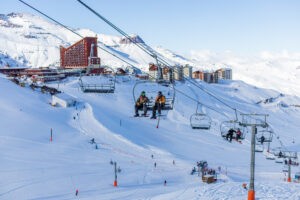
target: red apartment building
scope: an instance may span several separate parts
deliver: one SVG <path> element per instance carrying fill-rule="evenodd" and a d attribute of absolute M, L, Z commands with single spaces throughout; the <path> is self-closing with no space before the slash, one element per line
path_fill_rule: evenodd
<path fill-rule="evenodd" d="M 60 49 L 60 57 L 61 67 L 66 68 L 86 68 L 87 66 L 96 65 L 100 66 L 100 59 L 97 54 L 97 37 L 86 37 L 67 48 L 61 46 Z"/>

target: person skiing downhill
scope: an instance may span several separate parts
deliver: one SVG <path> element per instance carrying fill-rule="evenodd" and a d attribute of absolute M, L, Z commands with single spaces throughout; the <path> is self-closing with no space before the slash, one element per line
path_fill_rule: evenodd
<path fill-rule="evenodd" d="M 146 95 L 145 91 L 142 91 L 140 96 L 137 100 L 135 104 L 135 113 L 134 117 L 138 117 L 139 115 L 138 111 L 139 109 L 143 109 L 144 113 L 143 114 L 145 117 L 147 114 L 147 108 L 146 103 L 149 102 L 148 96 L 147 98 Z"/>
<path fill-rule="evenodd" d="M 152 108 L 152 115 L 151 119 L 156 119 L 156 110 L 158 110 L 158 114 L 161 115 L 161 110 L 165 105 L 166 99 L 164 95 L 163 95 L 161 91 L 159 91 L 157 96 L 155 100 L 155 103 Z"/>

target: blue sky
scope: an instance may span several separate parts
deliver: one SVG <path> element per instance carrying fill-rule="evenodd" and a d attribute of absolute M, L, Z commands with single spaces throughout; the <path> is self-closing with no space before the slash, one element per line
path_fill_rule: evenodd
<path fill-rule="evenodd" d="M 192 50 L 210 50 L 216 52 L 221 52 L 229 50 L 235 53 L 245 55 L 258 53 L 265 50 L 277 52 L 282 50 L 295 51 L 299 51 L 300 43 L 300 0 L 294 0 L 181 0 L 154 0 L 148 1 L 144 0 L 82 0 L 126 32 L 138 34 L 149 44 L 154 46 L 161 45 L 164 47 L 183 54 L 187 54 Z M 118 35 L 115 31 L 82 6 L 75 0 L 24 0 L 65 24 L 74 28 L 88 28 L 99 33 Z M 17 0 L 1 0 L 0 13 L 5 14 L 12 12 L 26 12 L 36 14 L 36 12 L 28 8 Z"/>

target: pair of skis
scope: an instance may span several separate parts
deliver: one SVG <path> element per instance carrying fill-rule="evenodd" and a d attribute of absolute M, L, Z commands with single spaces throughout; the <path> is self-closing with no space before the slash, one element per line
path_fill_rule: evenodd
<path fill-rule="evenodd" d="M 153 119 L 157 119 L 157 123 L 156 128 L 159 128 L 160 121 L 160 117 L 163 115 L 158 115 L 158 117 L 156 118 L 151 118 Z M 149 117 L 149 115 L 140 115 L 138 116 L 133 116 L 136 117 Z"/>

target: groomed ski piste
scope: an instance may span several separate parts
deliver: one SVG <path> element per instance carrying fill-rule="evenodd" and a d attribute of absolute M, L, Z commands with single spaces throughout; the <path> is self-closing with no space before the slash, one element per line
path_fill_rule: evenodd
<path fill-rule="evenodd" d="M 243 182 L 249 184 L 250 168 L 250 128 L 241 144 L 232 140 L 231 144 L 220 136 L 220 124 L 235 117 L 234 111 L 227 107 L 198 88 L 188 83 L 175 82 L 177 89 L 207 105 L 202 107 L 202 111 L 212 118 L 212 125 L 210 130 L 191 129 L 189 119 L 196 109 L 196 103 L 177 92 L 173 110 L 164 111 L 157 129 L 157 121 L 144 117 L 134 118 L 134 102 L 132 93 L 136 78 L 126 76 L 117 77 L 115 93 L 107 94 L 84 93 L 80 90 L 78 77 L 71 77 L 61 82 L 49 85 L 77 99 L 77 105 L 67 108 L 51 106 L 51 94 L 44 94 L 27 86 L 23 88 L 13 83 L 1 74 L 0 79 L 1 90 L 0 105 L 1 120 L 0 143 L 0 199 L 6 200 L 17 199 L 46 200 L 69 199 L 93 200 L 98 199 L 120 199 L 124 200 L 143 199 L 161 200 L 170 199 L 186 200 L 247 199 L 248 191 L 242 187 Z M 198 82 L 199 86 L 214 94 L 227 104 L 246 113 L 269 113 L 268 122 L 274 130 L 276 136 L 271 144 L 272 148 L 279 147 L 278 136 L 288 150 L 299 151 L 299 108 L 281 106 L 282 101 L 289 105 L 297 104 L 300 99 L 295 96 L 281 95 L 276 91 L 258 88 L 239 81 L 221 81 L 221 84 L 209 84 Z M 283 165 L 266 159 L 263 153 L 256 153 L 255 183 L 256 199 L 264 200 L 285 199 L 300 199 L 300 184 L 286 182 L 287 174 L 282 172 Z M 199 160 L 207 160 L 209 167 L 218 170 L 218 181 L 212 184 L 202 183 L 201 176 L 189 174 Z M 114 188 L 114 166 L 109 163 L 114 161 L 121 170 L 118 174 L 118 186 Z M 274 102 L 266 104 L 255 104 L 260 101 L 271 97 L 278 97 Z M 299 171 L 299 167 L 292 167 L 292 176 Z M 51 127 L 53 132 L 52 143 L 50 139 Z M 89 143 L 94 137 L 96 144 Z M 78 189 L 78 196 L 74 195 Z"/>

